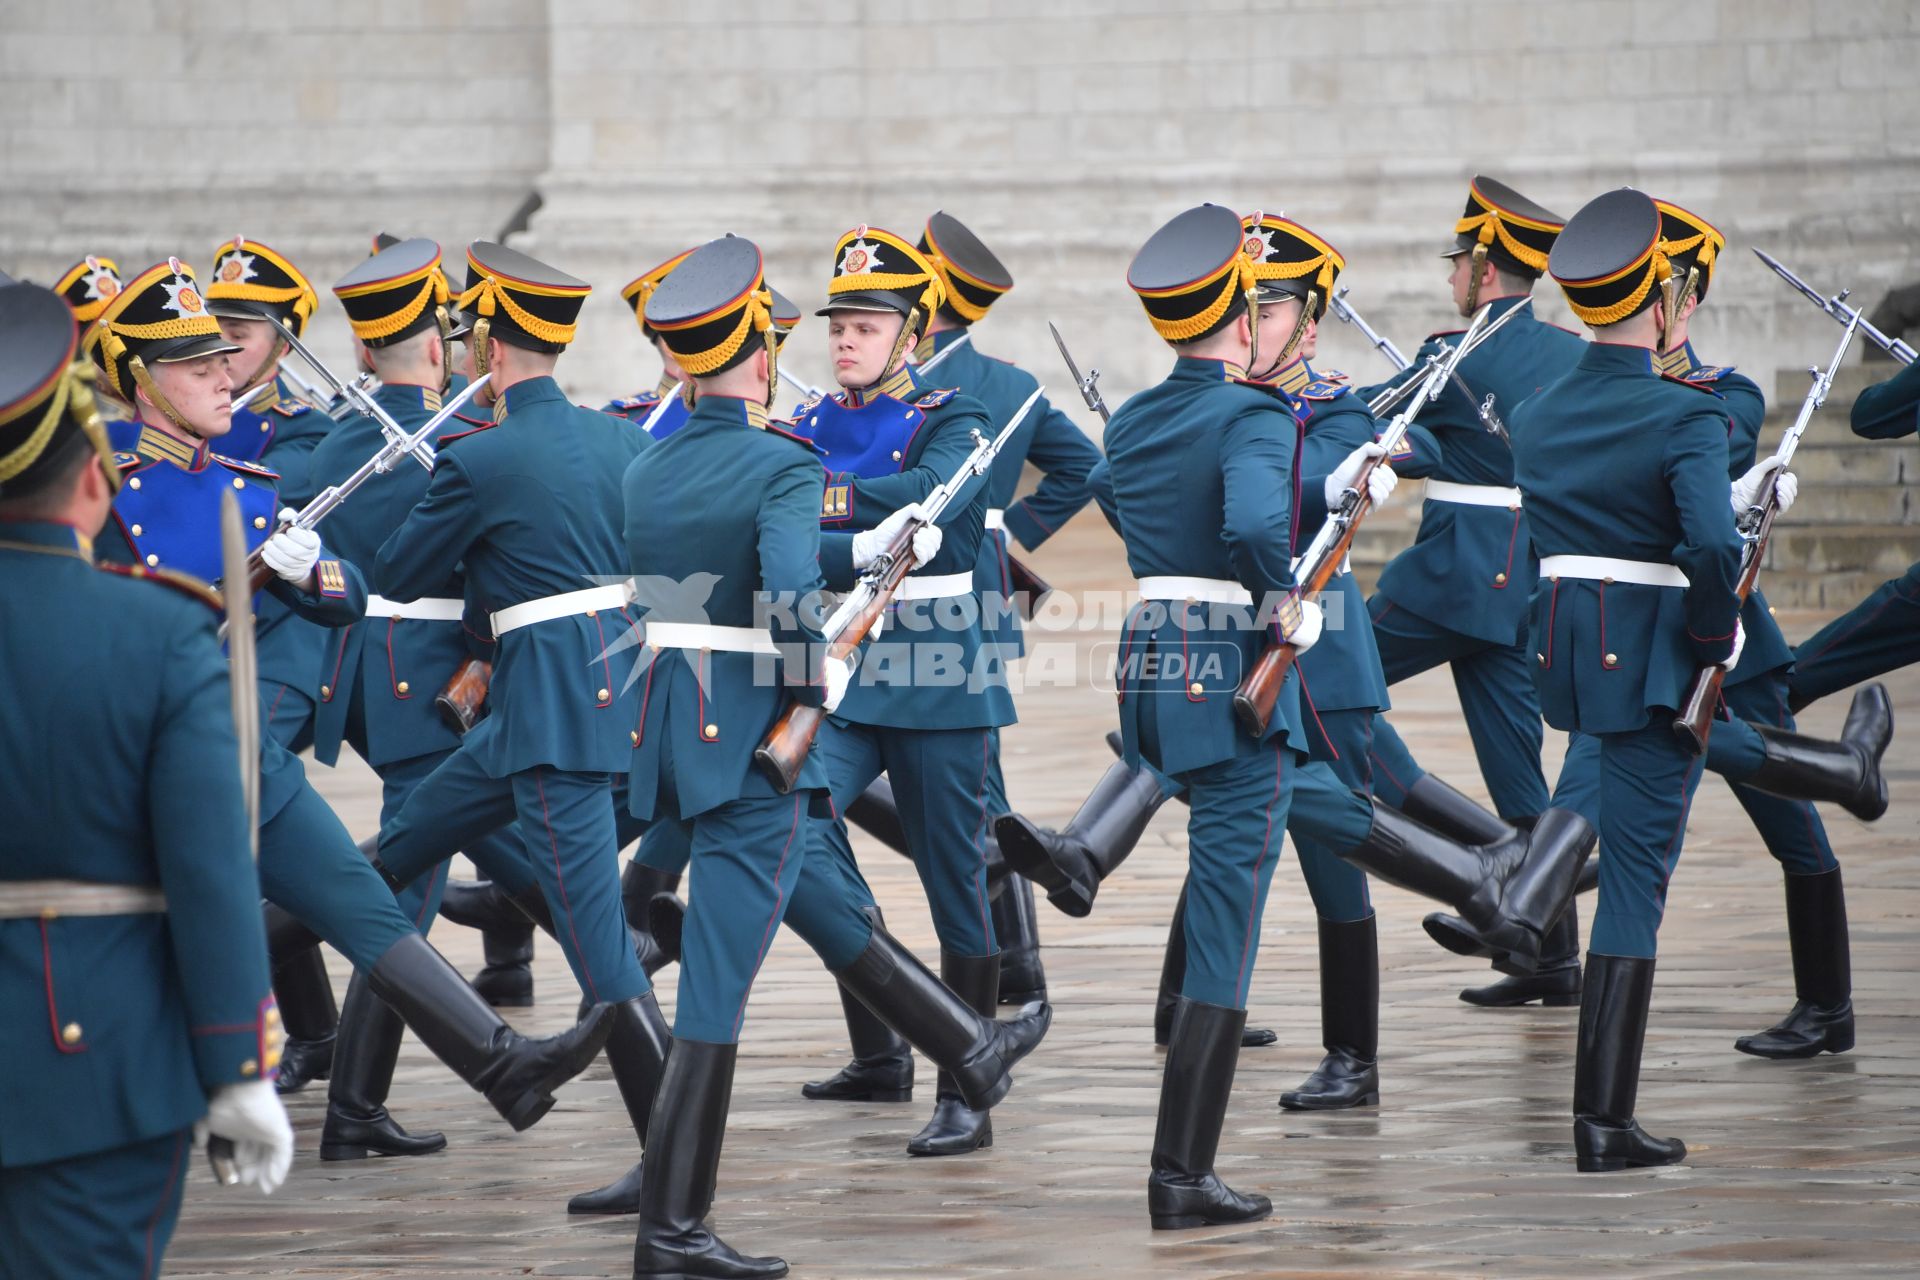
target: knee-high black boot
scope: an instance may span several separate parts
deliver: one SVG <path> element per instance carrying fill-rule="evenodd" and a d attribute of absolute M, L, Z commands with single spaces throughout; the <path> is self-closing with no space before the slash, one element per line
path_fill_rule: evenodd
<path fill-rule="evenodd" d="M 1812 875 L 1786 875 L 1784 879 L 1796 1001 L 1786 1018 L 1766 1031 L 1736 1040 L 1738 1051 L 1769 1058 L 1806 1058 L 1825 1052 L 1842 1053 L 1852 1048 L 1856 1039 L 1852 1004 L 1848 921 L 1840 868 Z"/>
<path fill-rule="evenodd" d="M 1856 691 L 1838 743 L 1759 724 L 1751 725 L 1764 742 L 1765 760 L 1757 772 L 1738 780 L 1742 785 L 1786 798 L 1837 803 L 1862 821 L 1873 821 L 1884 815 L 1889 803 L 1887 783 L 1881 771 L 1881 759 L 1893 733 L 1892 707 L 1884 686 L 1876 683 Z"/>
<path fill-rule="evenodd" d="M 705 1221 L 713 1206 L 738 1046 L 687 1040 L 674 1044 L 659 1092 L 652 1124 L 653 1140 L 643 1164 L 638 1197 L 639 1222 L 634 1253 L 633 1277 L 654 1280 L 766 1280 L 788 1274 L 787 1264 L 777 1257 L 744 1257 L 718 1238 Z"/>
<path fill-rule="evenodd" d="M 633 857 L 622 871 L 621 894 L 625 917 L 642 970 L 650 977 L 670 960 L 652 934 L 649 907 L 653 898 L 661 894 L 672 896 L 680 883 L 681 875 L 656 869 Z"/>
<path fill-rule="evenodd" d="M 1105 772 L 1065 828 L 1055 832 L 1015 813 L 995 818 L 994 831 L 1009 867 L 1039 884 L 1056 907 L 1072 917 L 1088 916 L 1101 883 L 1132 851 L 1166 798 L 1152 773 L 1117 762 Z"/>
<path fill-rule="evenodd" d="M 1187 950 L 1185 926 L 1189 881 L 1183 880 L 1170 923 L 1157 995 L 1154 1023 L 1155 1045 L 1164 1048 L 1170 1044 L 1174 1015 L 1180 1002 L 1187 966 Z M 1242 1017 L 1241 1047 L 1264 1047 L 1277 1043 L 1277 1034 L 1270 1029 L 1246 1027 Z"/>
<path fill-rule="evenodd" d="M 911 1100 L 914 1065 L 909 1044 L 842 984 L 840 994 L 853 1054 L 852 1062 L 825 1080 L 804 1084 L 800 1093 L 807 1099 L 876 1102 L 902 1102 Z M 867 911 L 877 933 L 885 924 L 877 906 Z"/>
<path fill-rule="evenodd" d="M 1589 952 L 1579 1022 L 1573 1107 L 1577 1169 L 1583 1173 L 1674 1164 L 1686 1158 L 1686 1146 L 1677 1139 L 1658 1139 L 1647 1134 L 1634 1118 L 1642 1054 L 1655 966 L 1654 959 L 1619 957 Z"/>
<path fill-rule="evenodd" d="M 1379 1099 L 1378 1046 L 1379 972 L 1375 918 L 1372 914 L 1353 922 L 1318 921 L 1322 1028 L 1325 1058 L 1299 1089 L 1281 1094 L 1280 1107 L 1290 1110 L 1327 1110 L 1376 1105 Z"/>
<path fill-rule="evenodd" d="M 981 1015 L 931 973 L 909 950 L 876 924 L 866 947 L 847 967 L 831 971 L 843 986 L 949 1077 L 965 1106 L 976 1111 L 988 1111 L 1011 1088 L 1011 1067 L 1038 1045 L 1050 1025 L 1052 1009 L 1044 1003 L 1031 1003 L 1007 1021 Z"/>
<path fill-rule="evenodd" d="M 439 1132 L 408 1133 L 385 1108 L 404 1030 L 402 1018 L 373 994 L 367 977 L 357 971 L 349 983 L 319 1151 L 322 1161 L 362 1160 L 371 1154 L 397 1156 L 423 1155 L 443 1150 L 448 1143 Z"/>
<path fill-rule="evenodd" d="M 1459 997 L 1464 1002 L 1486 1007 L 1512 1007 L 1538 1001 L 1545 1007 L 1570 1007 L 1579 1004 L 1581 990 L 1580 943 L 1577 904 L 1571 901 L 1542 940 L 1539 960 L 1533 972 L 1506 976 L 1486 986 L 1461 990 Z"/>
<path fill-rule="evenodd" d="M 534 1003 L 531 964 L 534 955 L 533 928 L 512 904 L 508 894 L 490 881 L 449 881 L 445 888 L 439 913 L 442 918 L 477 930 L 482 934 L 484 967 L 471 981 L 476 991 L 497 1007 L 529 1007 Z"/>
<path fill-rule="evenodd" d="M 263 903 L 273 988 L 287 1038 L 275 1082 L 275 1091 L 284 1096 L 299 1091 L 311 1082 L 329 1078 L 335 1053 L 339 1013 L 317 935 L 274 903 Z"/>
<path fill-rule="evenodd" d="M 1003 1004 L 1022 1005 L 1034 1000 L 1046 1000 L 1047 987 L 1038 934 L 1038 925 L 1032 885 L 1025 877 L 1015 876 L 1008 880 L 1001 894 L 990 901 L 990 914 L 1000 951 L 999 1001 Z"/>
<path fill-rule="evenodd" d="M 472 1087 L 481 1092 L 516 1131 L 537 1123 L 553 1105 L 552 1091 L 584 1069 L 598 1054 L 612 1028 L 612 1007 L 597 1005 L 588 1018 L 566 1032 L 540 1040 L 521 1036 L 503 1021 L 446 960 L 417 934 L 408 934 L 383 953 L 368 975 L 371 992 L 392 1007 L 430 1050 Z"/>
<path fill-rule="evenodd" d="M 1424 774 L 1406 792 L 1403 802 L 1396 807 L 1405 816 L 1433 830 L 1470 845 L 1493 845 L 1512 838 L 1518 828 L 1527 824 L 1509 823 L 1432 774 Z"/>
<path fill-rule="evenodd" d="M 918 1156 L 938 1156 L 962 1154 L 993 1145 L 990 1111 L 968 1109 L 952 1078 L 943 1070 L 937 1075 L 936 1110 L 927 1125 L 907 1144 L 908 1154 Z M 999 955 L 967 956 L 941 952 L 941 979 L 963 1003 L 988 1020 L 996 1017 L 1001 968 Z"/>
<path fill-rule="evenodd" d="M 673 1041 L 651 990 L 643 996 L 614 1005 L 613 1030 L 607 1039 L 606 1052 L 629 1119 L 643 1149 L 647 1146 L 650 1122 Z M 642 1171 L 642 1163 L 636 1163 L 627 1173 L 609 1185 L 571 1197 L 567 1206 L 569 1214 L 622 1214 L 638 1212 Z"/>
<path fill-rule="evenodd" d="M 1150 1220 L 1155 1229 L 1179 1229 L 1254 1221 L 1267 1217 L 1273 1209 L 1267 1197 L 1234 1192 L 1213 1171 L 1230 1095 L 1246 1012 L 1180 998 L 1177 1007 L 1164 1071 L 1148 1189 Z"/>

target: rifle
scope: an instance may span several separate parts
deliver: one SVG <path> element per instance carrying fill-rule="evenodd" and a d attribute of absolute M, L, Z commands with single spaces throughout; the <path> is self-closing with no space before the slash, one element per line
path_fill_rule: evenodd
<path fill-rule="evenodd" d="M 803 381 L 790 371 L 784 364 L 780 364 L 777 369 L 778 376 L 797 392 L 804 400 L 817 400 L 824 401 L 827 397 L 827 393 Z"/>
<path fill-rule="evenodd" d="M 435 710 L 447 727 L 463 736 L 480 720 L 480 710 L 489 692 L 492 663 L 469 656 L 435 697 Z"/>
<path fill-rule="evenodd" d="M 1388 339 L 1380 334 L 1345 300 L 1349 287 L 1342 283 L 1329 298 L 1329 305 L 1339 319 L 1355 327 L 1398 371 L 1407 369 L 1410 363 L 1403 353 Z"/>
<path fill-rule="evenodd" d="M 897 537 L 863 570 L 854 588 L 821 628 L 827 645 L 826 661 L 850 660 L 878 622 L 898 587 L 916 565 L 911 554 L 912 537 L 922 528 L 935 524 L 969 482 L 990 472 L 995 457 L 1043 393 L 1037 388 L 1010 421 L 990 440 L 974 430 L 975 447 L 952 475 L 922 500 L 923 518 L 908 521 Z M 754 753 L 754 762 L 783 795 L 791 792 L 826 713 L 823 708 L 791 703 Z"/>
<path fill-rule="evenodd" d="M 310 351 L 284 322 L 276 316 L 269 314 L 263 317 L 277 328 L 294 352 L 333 387 L 337 398 L 356 411 L 372 418 L 390 443 L 407 438 L 407 433 L 370 395 L 371 374 L 343 383 Z M 434 461 L 431 447 L 420 447 L 426 438 L 418 437 L 412 454 L 422 467 L 429 471 L 433 469 Z M 325 409 L 338 422 L 341 417 Z"/>
<path fill-rule="evenodd" d="M 1439 395 L 1462 359 L 1518 311 L 1515 307 L 1490 323 L 1491 304 L 1481 306 L 1460 341 L 1443 355 L 1436 351 L 1428 354 L 1424 375 L 1410 380 L 1416 389 L 1378 439 L 1386 453 L 1365 463 L 1351 486 L 1347 487 L 1304 553 L 1295 559 L 1294 569 L 1303 598 L 1316 601 L 1344 561 L 1362 519 L 1371 508 L 1366 481 L 1372 470 L 1397 449 L 1420 410 Z M 1232 709 L 1242 725 L 1256 740 L 1265 733 L 1281 688 L 1297 654 L 1291 644 L 1282 640 L 1269 643 L 1235 690 Z"/>
<path fill-rule="evenodd" d="M 1854 336 L 1864 323 L 1858 311 L 1844 306 L 1845 291 L 1831 300 L 1831 306 L 1842 308 L 1851 316 L 1826 370 L 1809 367 L 1813 380 L 1794 422 L 1784 434 L 1776 452 L 1781 462 L 1761 502 L 1740 515 L 1736 523 L 1745 545 L 1735 590 L 1742 607 L 1754 590 L 1778 510 L 1777 476 L 1785 471 L 1813 415 L 1826 400 L 1838 368 Z M 1726 664 L 1701 667 L 1692 684 L 1684 704 L 1672 725 L 1674 734 L 1695 756 L 1706 751 L 1713 718 L 1728 671 Z"/>
<path fill-rule="evenodd" d="M 1396 408 L 1419 384 L 1419 378 L 1405 378 L 1379 393 L 1368 405 L 1369 411 L 1376 417 L 1381 417 Z M 1495 396 L 1490 391 L 1477 405 L 1476 414 L 1485 428 L 1510 445 L 1510 436 L 1501 418 L 1495 410 Z M 1450 382 L 1470 404 L 1474 402 L 1473 392 L 1455 370 L 1450 376 Z M 1487 335 L 1506 321 L 1504 317 L 1487 330 Z M 1510 309 L 1509 314 L 1528 304 L 1524 302 Z"/>
<path fill-rule="evenodd" d="M 325 489 L 297 513 L 293 520 L 280 528 L 312 529 L 374 475 L 391 472 L 402 456 L 425 457 L 430 468 L 435 454 L 426 440 L 490 381 L 490 375 L 483 375 L 473 381 L 416 431 L 410 435 L 403 431 L 397 439 L 391 439 L 341 483 Z M 247 560 L 249 591 L 258 591 L 275 576 L 265 563 L 260 549 L 256 548 Z"/>
<path fill-rule="evenodd" d="M 1846 325 L 1857 324 L 1860 333 L 1902 364 L 1911 364 L 1916 357 L 1916 350 L 1904 341 L 1890 337 L 1862 317 L 1857 310 L 1845 304 L 1846 292 L 1830 299 L 1823 296 L 1777 260 L 1756 247 L 1753 252 L 1770 268 L 1791 286 L 1823 310 L 1837 322 Z"/>
<path fill-rule="evenodd" d="M 1097 386 L 1099 371 L 1096 367 L 1083 377 L 1056 326 L 1049 321 L 1049 329 L 1082 397 L 1088 408 L 1100 416 L 1104 424 L 1110 422 L 1111 414 Z"/>

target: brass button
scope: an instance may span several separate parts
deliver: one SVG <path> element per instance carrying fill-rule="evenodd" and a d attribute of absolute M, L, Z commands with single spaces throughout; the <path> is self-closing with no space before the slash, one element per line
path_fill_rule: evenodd
<path fill-rule="evenodd" d="M 256 1075 L 260 1069 L 256 1060 L 249 1058 L 241 1063 L 239 1068 L 241 1075 L 250 1077 Z"/>
<path fill-rule="evenodd" d="M 640 740 L 640 733 L 636 730 L 634 731 L 630 731 L 630 736 L 632 745 L 637 746 Z"/>
<path fill-rule="evenodd" d="M 590 619 L 596 617 L 596 611 L 590 609 L 585 612 L 584 616 Z"/>
<path fill-rule="evenodd" d="M 245 486 L 244 480 L 236 476 L 232 481 L 233 487 L 237 490 L 244 490 Z"/>
<path fill-rule="evenodd" d="M 1537 653 L 1536 656 L 1539 665 L 1543 667 L 1547 666 L 1548 660 L 1544 653 Z"/>
<path fill-rule="evenodd" d="M 896 462 L 901 460 L 903 455 L 901 451 L 896 450 L 892 452 L 892 460 L 896 461 Z"/>
<path fill-rule="evenodd" d="M 603 703 L 610 701 L 610 690 L 603 688 L 597 691 L 597 700 Z"/>
<path fill-rule="evenodd" d="M 321 695 L 323 699 L 330 699 L 332 695 L 332 691 L 331 687 L 327 685 L 322 685 L 320 691 Z"/>
<path fill-rule="evenodd" d="M 83 1033 L 81 1026 L 76 1021 L 66 1025 L 61 1032 L 61 1038 L 64 1043 L 70 1045 L 76 1044 L 81 1040 Z"/>
<path fill-rule="evenodd" d="M 703 730 L 705 738 L 712 739 L 717 738 L 719 730 L 717 724 L 707 724 Z"/>
<path fill-rule="evenodd" d="M 281 1021 L 281 1014 L 276 1004 L 268 1008 L 265 1013 L 264 1018 L 265 1023 L 270 1027 L 279 1025 Z"/>
<path fill-rule="evenodd" d="M 263 516 L 255 516 L 253 524 L 256 529 L 265 529 L 267 526 L 267 519 Z"/>
<path fill-rule="evenodd" d="M 1202 683 L 1198 682 L 1194 682 L 1189 687 L 1189 694 L 1195 696 L 1201 696 L 1204 692 L 1204 687 Z"/>
<path fill-rule="evenodd" d="M 131 478 L 128 482 L 129 487 L 134 490 L 138 490 L 143 486 L 140 478 L 136 476 Z"/>
<path fill-rule="evenodd" d="M 1619 660 L 1616 654 L 1612 653 L 1606 653 L 1603 658 L 1603 666 L 1610 669 L 1615 668 L 1619 665 Z"/>
<path fill-rule="evenodd" d="M 136 523 L 131 526 L 130 530 L 133 536 L 137 537 L 142 536 L 144 531 L 142 525 Z"/>
<path fill-rule="evenodd" d="M 1559 575 L 1552 575 L 1549 580 L 1551 583 L 1557 585 L 1560 580 Z"/>
<path fill-rule="evenodd" d="M 1768 611 L 1770 616 L 1774 616 L 1777 615 L 1777 608 L 1770 605 Z"/>
<path fill-rule="evenodd" d="M 1508 579 L 1508 575 L 1504 572 L 1495 574 L 1494 583 L 1497 585 L 1504 585 Z"/>
<path fill-rule="evenodd" d="M 156 567 L 159 563 L 159 557 L 155 554 L 150 554 L 146 556 L 146 562 L 149 567 Z"/>
<path fill-rule="evenodd" d="M 408 694 L 410 690 L 410 683 L 404 680 L 397 683 L 396 688 L 397 692 L 402 695 Z"/>
<path fill-rule="evenodd" d="M 1601 579 L 1603 585 L 1612 585 L 1615 580 L 1610 576 L 1606 576 Z"/>

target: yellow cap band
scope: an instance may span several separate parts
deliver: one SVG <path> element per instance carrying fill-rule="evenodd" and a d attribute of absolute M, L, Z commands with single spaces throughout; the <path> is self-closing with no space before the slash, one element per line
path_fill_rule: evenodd
<path fill-rule="evenodd" d="M 737 354 L 751 332 L 768 332 L 772 325 L 771 312 L 772 300 L 770 290 L 763 285 L 751 294 L 735 326 L 719 344 L 708 351 L 696 354 L 675 353 L 675 358 L 685 372 L 694 377 L 705 376 L 720 369 Z"/>
<path fill-rule="evenodd" d="M 561 344 L 571 343 L 577 330 L 577 323 L 562 324 L 543 319 L 528 312 L 515 301 L 508 290 L 493 276 L 483 275 L 479 281 L 459 296 L 455 303 L 462 310 L 472 308 L 483 318 L 490 318 L 501 310 L 522 329 L 538 340 Z M 551 296 L 572 296 L 574 291 L 533 290 Z"/>
<path fill-rule="evenodd" d="M 1587 307 L 1576 301 L 1571 292 L 1565 290 L 1570 308 L 1583 323 L 1593 326 L 1603 326 L 1619 322 L 1633 315 L 1641 306 L 1656 281 L 1665 281 L 1672 273 L 1667 255 L 1657 246 L 1644 264 L 1645 275 L 1631 293 L 1615 302 L 1602 307 Z"/>
<path fill-rule="evenodd" d="M 1164 320 L 1149 313 L 1149 318 L 1157 333 L 1166 341 L 1179 342 L 1200 336 L 1212 328 L 1228 310 L 1235 297 L 1256 287 L 1258 278 L 1251 260 L 1237 251 L 1233 260 L 1222 269 L 1221 277 L 1223 282 L 1220 294 L 1202 312 L 1177 320 Z M 1148 296 L 1171 296 L 1178 293 L 1198 291 L 1184 287 L 1177 290 L 1155 291 L 1139 291 Z"/>
<path fill-rule="evenodd" d="M 357 337 L 365 341 L 376 341 L 399 332 L 417 319 L 430 302 L 444 304 L 450 297 L 444 276 L 435 262 L 423 282 L 420 291 L 398 311 L 386 316 L 370 320 L 358 320 L 349 315 L 350 327 Z"/>
<path fill-rule="evenodd" d="M 1491 246 L 1496 240 L 1515 259 L 1534 270 L 1543 272 L 1547 269 L 1548 253 L 1524 244 L 1513 237 L 1506 225 L 1506 220 L 1511 218 L 1522 225 L 1545 231 L 1558 230 L 1553 225 L 1520 218 L 1496 209 L 1488 209 L 1485 213 L 1461 217 L 1454 229 L 1456 234 L 1476 233 L 1477 241 L 1484 246 Z"/>

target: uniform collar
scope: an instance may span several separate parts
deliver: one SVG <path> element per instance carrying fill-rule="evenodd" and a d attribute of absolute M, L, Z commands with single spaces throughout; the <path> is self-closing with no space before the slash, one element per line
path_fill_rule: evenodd
<path fill-rule="evenodd" d="M 770 419 L 765 404 L 736 397 L 702 394 L 696 400 L 686 426 L 724 423 L 728 425 L 742 425 L 755 429 L 765 429 Z"/>
<path fill-rule="evenodd" d="M 93 541 L 72 525 L 50 521 L 14 521 L 0 520 L 0 549 L 26 549 L 73 556 L 89 563 L 93 560 Z"/>
<path fill-rule="evenodd" d="M 1655 358 L 1657 371 L 1668 377 L 1683 378 L 1701 366 L 1689 339 L 1679 347 Z"/>
<path fill-rule="evenodd" d="M 1304 357 L 1293 362 L 1279 372 L 1271 381 L 1275 386 L 1293 396 L 1298 396 L 1301 390 L 1317 379 L 1316 375 Z"/>
<path fill-rule="evenodd" d="M 1596 341 L 1589 343 L 1579 362 L 1579 369 L 1596 372 L 1658 376 L 1659 372 L 1653 351 L 1648 348 L 1631 345 Z"/>
<path fill-rule="evenodd" d="M 668 375 L 663 370 L 649 396 L 655 400 L 663 400 L 670 394 L 676 392 L 680 389 L 680 383 Z"/>
<path fill-rule="evenodd" d="M 383 383 L 375 397 L 387 406 L 411 409 L 417 407 L 425 409 L 429 414 L 439 412 L 443 404 L 443 394 L 437 389 L 416 384 L 396 383 Z"/>
<path fill-rule="evenodd" d="M 496 402 L 493 416 L 496 423 L 504 421 L 510 414 L 524 410 L 534 404 L 565 399 L 552 376 L 541 376 L 516 383 L 505 390 Z"/>
<path fill-rule="evenodd" d="M 1220 382 L 1247 379 L 1247 371 L 1242 367 L 1220 359 L 1179 355 L 1171 376 L 1182 380 Z"/>
<path fill-rule="evenodd" d="M 206 466 L 210 450 L 208 443 L 203 440 L 191 444 L 149 423 L 143 423 L 133 451 L 145 459 L 165 461 L 188 471 L 198 471 Z"/>
<path fill-rule="evenodd" d="M 960 327 L 941 331 L 923 338 L 915 346 L 913 356 L 914 362 L 923 364 L 944 349 L 971 331 L 964 327 Z"/>
<path fill-rule="evenodd" d="M 850 389 L 845 392 L 847 407 L 857 408 L 880 396 L 888 396 L 903 401 L 915 393 L 917 386 L 911 365 L 903 363 L 898 369 L 871 387 L 856 390 Z"/>

